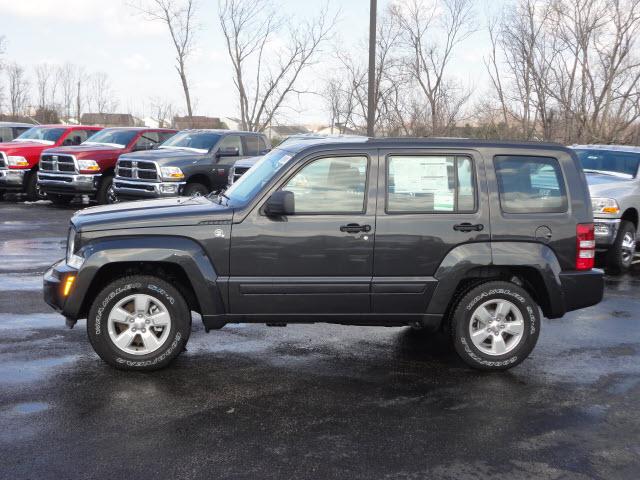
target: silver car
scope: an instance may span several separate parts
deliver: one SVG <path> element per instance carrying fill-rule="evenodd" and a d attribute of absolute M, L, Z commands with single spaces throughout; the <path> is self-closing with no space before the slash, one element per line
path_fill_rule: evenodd
<path fill-rule="evenodd" d="M 640 179 L 639 175 L 640 157 L 640 147 L 608 145 L 577 145 L 572 147 L 576 152 L 586 176 L 591 196 L 595 224 L 596 250 L 605 256 L 607 270 L 612 273 L 622 273 L 631 266 L 635 254 L 640 208 Z"/>

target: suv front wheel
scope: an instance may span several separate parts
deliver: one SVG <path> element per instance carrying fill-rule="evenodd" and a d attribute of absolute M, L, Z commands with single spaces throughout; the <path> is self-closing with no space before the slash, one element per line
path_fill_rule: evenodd
<path fill-rule="evenodd" d="M 190 311 L 183 297 L 175 287 L 160 278 L 144 275 L 135 275 L 114 281 L 101 291 L 93 303 L 87 321 L 89 339 L 95 351 L 105 362 L 118 369 L 148 371 L 164 368 L 184 350 L 190 334 L 191 326 Z"/>
<path fill-rule="evenodd" d="M 454 308 L 451 320 L 451 332 L 454 348 L 463 361 L 474 368 L 485 370 L 504 370 L 512 367 L 523 361 L 535 347 L 540 332 L 540 316 L 538 307 L 526 290 L 513 283 L 501 281 L 491 281 L 476 286 L 463 296 Z"/>

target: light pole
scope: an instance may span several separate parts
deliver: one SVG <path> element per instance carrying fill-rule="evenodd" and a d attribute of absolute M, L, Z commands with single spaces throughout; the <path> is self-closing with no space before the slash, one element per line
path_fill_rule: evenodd
<path fill-rule="evenodd" d="M 374 126 L 375 122 L 375 72 L 376 46 L 377 0 L 370 0 L 370 21 L 369 44 L 368 96 L 367 127 L 367 134 L 370 138 L 375 136 Z"/>

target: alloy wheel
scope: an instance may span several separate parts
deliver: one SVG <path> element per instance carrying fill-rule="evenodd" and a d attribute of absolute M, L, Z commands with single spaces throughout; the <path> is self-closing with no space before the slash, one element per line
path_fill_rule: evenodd
<path fill-rule="evenodd" d="M 494 299 L 483 303 L 474 310 L 469 326 L 470 337 L 475 347 L 485 354 L 493 356 L 503 355 L 515 349 L 522 340 L 524 331 L 524 318 L 519 308 L 511 302 L 503 299 Z"/>
<path fill-rule="evenodd" d="M 171 327 L 171 317 L 165 305 L 156 298 L 145 294 L 134 294 L 121 299 L 111 310 L 108 319 L 108 330 L 110 339 L 117 348 L 126 353 L 134 355 L 146 355 L 158 350 L 167 340 Z"/>

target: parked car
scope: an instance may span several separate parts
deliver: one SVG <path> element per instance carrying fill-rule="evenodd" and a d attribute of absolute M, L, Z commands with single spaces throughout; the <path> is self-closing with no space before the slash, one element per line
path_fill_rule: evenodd
<path fill-rule="evenodd" d="M 0 143 L 9 142 L 13 140 L 19 136 L 27 130 L 33 127 L 35 125 L 26 123 L 4 122 L 0 122 Z"/>
<path fill-rule="evenodd" d="M 37 186 L 37 173 L 40 155 L 45 149 L 60 146 L 78 145 L 96 132 L 102 127 L 84 126 L 52 125 L 33 126 L 11 142 L 0 143 L 0 200 L 6 192 L 19 193 L 26 193 L 27 199 L 32 201 L 41 198 Z"/>
<path fill-rule="evenodd" d="M 229 171 L 227 185 L 230 186 L 236 181 L 254 165 L 260 160 L 261 156 L 255 156 L 236 161 Z M 347 138 L 355 139 L 356 138 L 363 138 L 363 137 L 336 135 L 302 134 L 295 135 L 292 135 L 283 140 L 279 145 L 280 149 L 294 143 L 308 141 L 316 141 L 322 139 L 335 139 L 337 140 Z"/>
<path fill-rule="evenodd" d="M 640 207 L 640 179 L 638 175 L 640 163 L 640 147 L 608 145 L 577 145 L 572 147 L 576 152 L 584 170 L 590 191 L 593 211 L 595 218 L 595 234 L 597 251 L 603 256 L 608 271 L 612 273 L 621 273 L 629 269 L 633 261 L 636 245 Z"/>
<path fill-rule="evenodd" d="M 445 328 L 459 356 L 472 367 L 488 370 L 508 369 L 524 360 L 535 346 L 540 330 L 540 309 L 547 318 L 560 318 L 567 312 L 599 303 L 603 294 L 603 272 L 594 268 L 594 228 L 588 188 L 574 151 L 555 144 L 419 139 L 372 139 L 365 140 L 301 142 L 274 149 L 257 163 L 242 180 L 218 196 L 166 199 L 82 210 L 71 219 L 66 257 L 44 273 L 44 300 L 67 317 L 70 327 L 80 318 L 87 318 L 89 340 L 100 357 L 115 368 L 150 371 L 167 365 L 185 349 L 191 330 L 191 311 L 200 312 L 206 331 L 223 327 L 227 323 L 258 322 L 276 325 L 319 322 L 385 326 L 411 325 L 434 331 Z"/>
<path fill-rule="evenodd" d="M 124 155 L 118 160 L 114 189 L 117 199 L 128 200 L 186 195 L 205 195 L 211 192 L 221 190 L 226 187 L 229 169 L 237 159 L 263 154 L 271 148 L 266 136 L 259 133 L 222 130 L 185 130 L 176 135 L 153 152 L 141 152 Z"/>
<path fill-rule="evenodd" d="M 102 130 L 89 138 L 80 145 L 61 147 L 46 150 L 42 153 L 38 175 L 38 187 L 56 204 L 67 204 L 77 195 L 88 195 L 96 199 L 99 204 L 115 203 L 115 195 L 113 189 L 113 181 L 116 162 L 121 155 L 126 153 L 151 150 L 176 134 L 177 130 L 140 127 L 127 128 L 110 128 Z"/>

